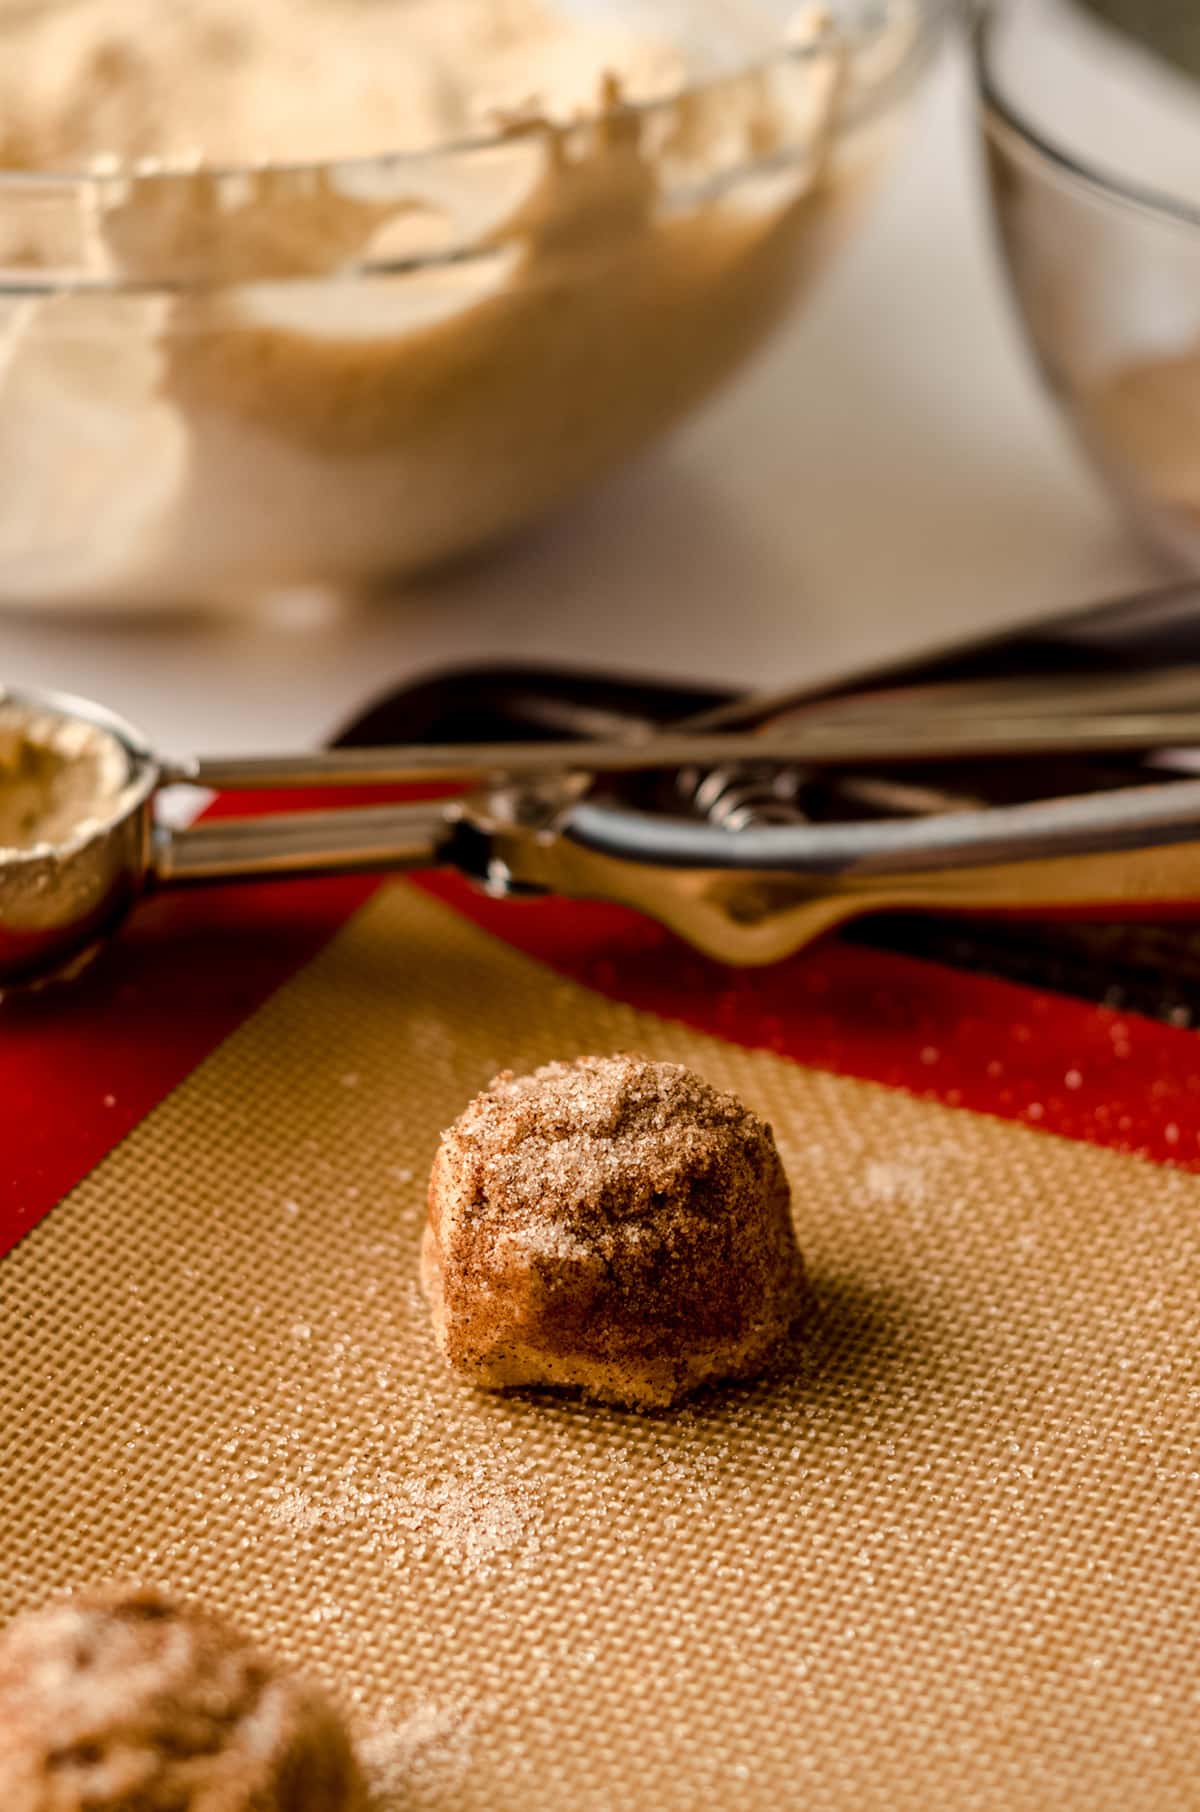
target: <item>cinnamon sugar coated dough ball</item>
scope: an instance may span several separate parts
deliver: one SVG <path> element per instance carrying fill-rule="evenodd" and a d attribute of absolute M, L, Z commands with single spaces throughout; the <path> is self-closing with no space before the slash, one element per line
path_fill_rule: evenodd
<path fill-rule="evenodd" d="M 320 1696 L 264 1659 L 211 1615 L 140 1590 L 112 1590 L 67 1598 L 18 1617 L 0 1637 L 0 1807 L 5 1812 L 359 1812 L 365 1801 L 348 1739 L 339 1719 Z"/>
<path fill-rule="evenodd" d="M 729 1093 L 721 1093 L 683 1066 L 625 1055 L 552 1063 L 527 1076 L 499 1075 L 444 1135 L 432 1171 L 421 1270 L 438 1344 L 455 1373 L 486 1389 L 533 1385 L 576 1387 L 591 1398 L 628 1406 L 668 1406 L 710 1379 L 747 1377 L 759 1370 L 788 1329 L 797 1307 L 803 1272 L 789 1214 L 789 1189 L 769 1128 Z"/>

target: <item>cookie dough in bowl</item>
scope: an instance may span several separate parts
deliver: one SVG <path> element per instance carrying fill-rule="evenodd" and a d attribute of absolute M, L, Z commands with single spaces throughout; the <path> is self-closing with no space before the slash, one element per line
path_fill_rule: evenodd
<path fill-rule="evenodd" d="M 190 0 L 149 10 L 137 0 L 36 0 L 0 14 L 0 603 L 122 606 L 238 602 L 293 585 L 374 586 L 499 537 L 607 470 L 669 427 L 735 369 L 783 315 L 844 230 L 924 54 L 928 34 L 918 0 L 850 0 L 793 14 L 777 0 L 705 0 L 692 7 L 642 0 Z"/>
<path fill-rule="evenodd" d="M 269 1662 L 204 1610 L 174 1605 L 151 1592 L 117 1588 L 69 1597 L 18 1617 L 0 1636 L 0 1804 L 6 1812 L 364 1812 L 363 1785 L 343 1725 L 321 1696 Z"/>
<path fill-rule="evenodd" d="M 450 1366 L 465 1381 L 487 1388 L 541 1385 L 572 1388 L 595 1400 L 642 1408 L 667 1407 L 708 1381 L 754 1376 L 780 1346 L 798 1310 L 804 1272 L 792 1229 L 789 1188 L 769 1128 L 730 1094 L 720 1092 L 685 1067 L 623 1055 L 550 1064 L 526 1076 L 499 1075 L 444 1136 L 432 1170 L 421 1274 L 439 1346 Z"/>

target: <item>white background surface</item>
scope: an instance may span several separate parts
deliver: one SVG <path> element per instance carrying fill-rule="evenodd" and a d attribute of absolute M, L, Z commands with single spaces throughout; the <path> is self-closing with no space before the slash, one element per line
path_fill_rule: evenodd
<path fill-rule="evenodd" d="M 394 601 L 332 615 L 300 600 L 285 618 L 251 623 L 110 621 L 12 616 L 0 623 L 0 676 L 9 683 L 60 686 L 98 699 L 134 720 L 167 753 L 295 746 L 315 742 L 385 686 L 452 662 L 533 658 L 771 686 L 1134 588 L 1162 576 L 1083 467 L 1033 377 L 1001 284 L 985 214 L 965 70 L 957 51 L 947 54 L 919 104 L 901 160 L 887 178 L 866 225 L 811 303 L 752 370 L 669 445 L 535 534 L 487 561 Z"/>

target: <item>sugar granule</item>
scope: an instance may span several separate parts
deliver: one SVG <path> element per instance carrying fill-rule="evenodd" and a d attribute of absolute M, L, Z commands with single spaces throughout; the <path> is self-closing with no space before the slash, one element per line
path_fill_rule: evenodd
<path fill-rule="evenodd" d="M 489 1578 L 498 1556 L 515 1552 L 534 1553 L 538 1546 L 538 1500 L 526 1490 L 518 1497 L 479 1463 L 460 1475 L 432 1478 L 398 1478 L 382 1472 L 360 1483 L 352 1465 L 344 1468 L 333 1491 L 324 1496 L 291 1486 L 268 1497 L 267 1516 L 272 1523 L 300 1534 L 349 1529 L 358 1531 L 364 1552 L 391 1567 L 403 1566 L 411 1551 L 433 1551 L 449 1566 L 474 1577 Z"/>
<path fill-rule="evenodd" d="M 419 1700 L 402 1713 L 397 1707 L 392 1715 L 374 1720 L 362 1734 L 356 1747 L 370 1793 L 371 1812 L 385 1812 L 425 1802 L 426 1792 L 433 1796 L 432 1803 L 441 1803 L 442 1796 L 459 1784 L 470 1762 L 471 1739 L 479 1721 L 495 1707 L 495 1699 L 488 1697 L 477 1700 Z"/>

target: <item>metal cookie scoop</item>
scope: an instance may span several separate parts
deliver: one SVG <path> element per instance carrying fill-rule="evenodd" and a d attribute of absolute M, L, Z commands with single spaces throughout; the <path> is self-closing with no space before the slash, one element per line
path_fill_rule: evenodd
<path fill-rule="evenodd" d="M 0 989 L 71 976 L 118 925 L 138 899 L 154 889 L 186 883 L 437 864 L 450 832 L 449 815 L 444 805 L 417 805 L 219 821 L 178 832 L 159 822 L 154 805 L 161 790 L 181 782 L 209 783 L 204 763 L 173 764 L 158 757 L 136 729 L 98 705 L 63 693 L 6 690 L 0 693 Z M 79 803 L 77 826 L 62 833 L 61 783 L 72 760 L 87 761 L 118 783 Z M 54 834 L 41 837 L 29 799 L 40 779 L 28 772 L 37 765 Z M 20 841 L 4 847 L 15 814 L 4 810 L 6 780 L 10 791 L 21 789 Z M 319 783 L 321 760 L 315 757 L 308 778 Z M 29 736 L 22 745 L 22 725 L 29 725 Z M 297 762 L 294 785 L 304 778 Z M 249 773 L 240 785 L 258 783 Z M 222 784 L 240 784 L 227 775 Z"/>
<path fill-rule="evenodd" d="M 949 911 L 1069 909 L 1191 902 L 1200 897 L 1200 781 L 1183 779 L 1058 799 L 860 822 L 757 824 L 735 829 L 585 799 L 595 773 L 754 763 L 838 768 L 982 755 L 1158 747 L 1200 741 L 1199 687 L 1177 669 L 1099 684 L 926 686 L 916 693 L 836 699 L 780 715 L 759 731 L 657 732 L 622 741 L 343 750 L 296 757 L 170 762 L 158 757 L 136 730 L 98 706 L 56 693 L 0 692 L 0 988 L 70 975 L 145 893 L 164 886 L 372 870 L 454 866 L 496 894 L 544 892 L 627 903 L 655 917 L 711 956 L 736 964 L 769 964 L 842 920 L 883 907 Z M 467 798 L 206 821 L 181 832 L 164 826 L 154 812 L 159 792 L 181 782 L 222 789 L 462 780 L 483 783 Z M 23 835 L 5 846 L 5 746 L 22 722 L 42 724 L 64 779 L 85 745 L 114 783 L 63 827 L 61 809 L 50 815 L 55 834 L 39 836 L 36 808 Z"/>

